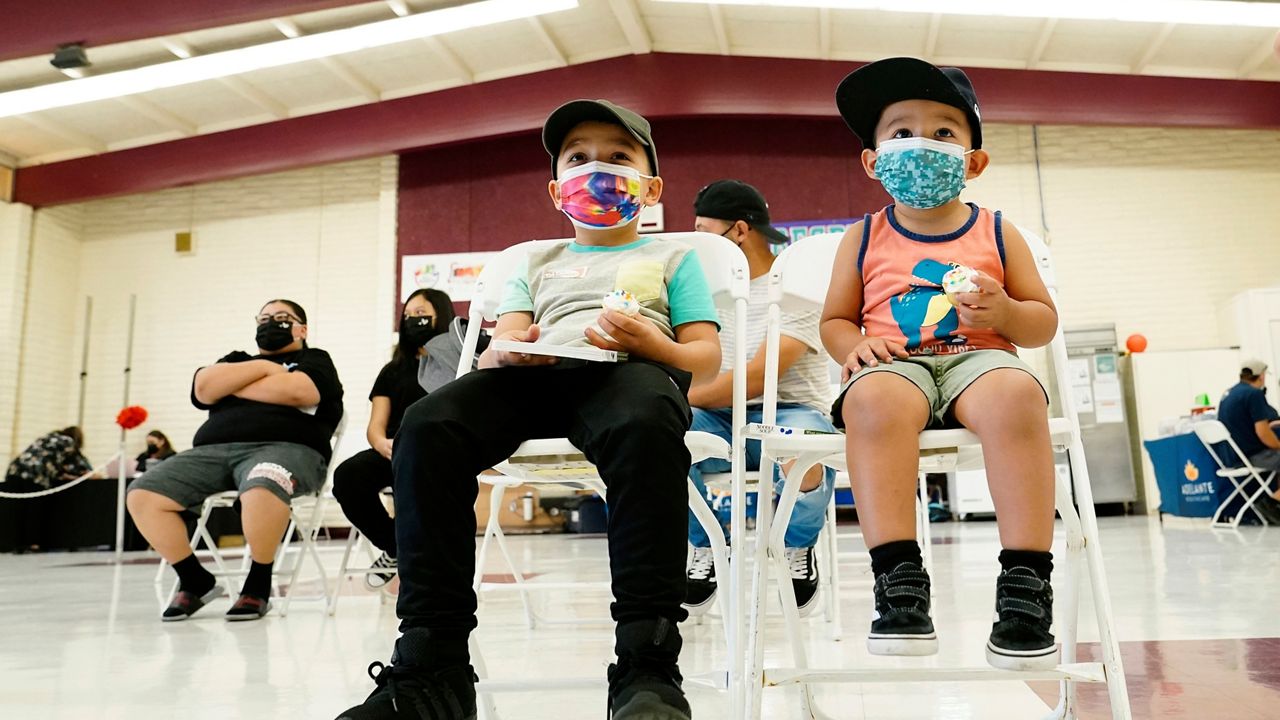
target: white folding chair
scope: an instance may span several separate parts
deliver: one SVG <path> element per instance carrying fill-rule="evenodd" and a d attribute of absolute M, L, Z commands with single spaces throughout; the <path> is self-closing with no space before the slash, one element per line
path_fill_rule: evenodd
<path fill-rule="evenodd" d="M 280 598 L 279 615 L 287 616 L 305 557 L 312 558 L 321 580 L 322 590 L 317 599 L 330 600 L 328 578 L 316 544 L 316 539 L 322 527 L 323 512 L 326 500 L 331 494 L 333 463 L 329 463 L 323 485 L 318 492 L 294 499 L 290 506 L 290 520 L 276 555 L 278 566 L 272 574 L 276 582 L 275 595 Z M 232 508 L 239 496 L 238 491 L 226 491 L 209 496 L 203 503 L 190 543 L 193 552 L 202 540 L 217 569 L 212 573 L 223 582 L 229 596 L 234 597 L 238 591 L 232 583 L 232 578 L 243 577 L 248 574 L 251 556 L 247 546 L 243 549 L 239 568 L 232 568 L 207 529 L 207 521 L 215 508 Z M 331 439 L 331 446 L 337 449 L 345 431 L 347 419 L 345 411 Z M 160 582 L 168 564 L 162 557 L 155 581 Z M 170 603 L 180 587 L 176 578 L 165 601 Z M 296 533 L 301 547 L 293 547 L 293 539 Z M 294 550 L 292 563 L 286 563 L 290 550 Z M 278 582 L 283 575 L 290 577 L 287 583 Z"/>
<path fill-rule="evenodd" d="M 482 582 L 490 542 L 495 543 L 514 576 L 516 590 L 520 592 L 528 622 L 558 622 L 536 615 L 526 593 L 535 589 L 565 589 L 567 584 L 528 582 L 513 562 L 498 520 L 504 487 L 521 484 L 552 484 L 592 490 L 604 497 L 605 487 L 594 468 L 566 438 L 528 440 L 506 461 L 494 468 L 501 475 L 480 475 L 478 481 L 492 485 L 490 518 L 479 546 L 474 586 L 478 592 L 499 588 Z M 732 308 L 740 335 L 745 326 L 749 276 L 745 255 L 729 241 L 710 233 L 671 233 L 649 236 L 658 241 L 677 241 L 693 246 L 706 273 L 708 284 L 719 307 Z M 568 240 L 530 241 L 507 249 L 487 263 L 474 287 L 462 357 L 473 357 L 482 322 L 495 320 L 505 282 L 532 248 L 547 243 L 562 243 Z M 602 678 L 501 681 L 488 679 L 478 644 L 472 639 L 472 661 L 481 680 L 477 687 L 486 717 L 496 720 L 497 712 L 492 695 L 497 692 L 550 690 L 577 687 L 600 687 Z M 734 577 L 718 522 L 689 481 L 689 507 L 709 531 L 718 577 Z M 741 468 L 740 444 L 731 444 L 709 433 L 689 432 L 685 440 L 695 463 L 712 457 L 729 459 L 735 468 Z M 737 435 L 745 417 L 745 350 L 740 346 L 734 360 L 734 431 Z M 731 667 L 742 638 L 741 623 L 733 623 L 733 608 L 724 615 L 728 649 L 726 664 Z M 737 680 L 722 672 L 688 677 L 689 686 L 732 687 Z M 744 516 L 742 507 L 734 507 L 735 523 L 741 527 Z M 471 369 L 466 363 L 459 365 L 458 378 Z"/>
<path fill-rule="evenodd" d="M 363 577 L 373 574 L 396 576 L 397 568 L 373 567 L 376 556 L 375 547 L 352 523 L 345 545 L 343 555 L 329 599 L 328 612 L 330 616 L 335 615 L 344 579 L 355 576 Z M 352 556 L 361 546 L 368 557 L 368 564 L 357 567 L 351 567 Z M 380 602 L 385 602 L 392 596 L 389 590 L 390 581 L 379 590 Z M 382 498 L 394 501 L 390 487 L 380 492 Z M 330 493 L 329 499 L 333 499 Z"/>
<path fill-rule="evenodd" d="M 747 657 L 750 664 L 747 688 L 749 706 L 758 717 L 763 687 L 800 685 L 805 718 L 826 718 L 813 699 L 812 684 L 834 682 L 850 683 L 1027 680 L 1060 680 L 1060 702 L 1048 718 L 1076 719 L 1075 682 L 1107 683 L 1113 720 L 1129 720 L 1131 715 L 1101 550 L 1091 490 L 1076 410 L 1068 393 L 1062 399 L 1065 418 L 1050 418 L 1050 433 L 1055 449 L 1065 449 L 1070 455 L 1079 514 L 1073 505 L 1072 488 L 1060 478 L 1056 483 L 1056 504 L 1066 530 L 1067 550 L 1062 577 L 1062 609 L 1058 628 L 1063 647 L 1061 665 L 1048 672 L 1011 672 L 988 668 L 911 668 L 821 669 L 809 668 L 793 594 L 787 582 L 779 585 L 794 666 L 765 668 L 763 659 L 764 629 L 761 610 L 769 572 L 782 572 L 782 541 L 799 484 L 788 481 L 776 511 L 777 523 L 767 504 L 761 504 L 757 525 L 769 540 L 758 547 L 750 608 L 751 644 Z M 776 377 L 779 317 L 783 308 L 813 307 L 822 303 L 839 240 L 838 236 L 812 236 L 786 249 L 776 260 L 771 273 L 771 298 L 766 381 Z M 764 437 L 762 454 L 774 461 L 796 459 L 791 474 L 797 478 L 816 463 L 845 469 L 845 439 L 843 435 L 795 435 L 787 437 Z M 920 437 L 921 454 L 936 468 L 965 467 L 981 461 L 978 438 L 965 429 L 924 431 Z M 1102 663 L 1078 663 L 1076 653 L 1078 622 L 1078 567 L 1083 559 L 1089 570 L 1103 658 Z M 1056 295 L 1056 284 L 1048 248 L 1038 237 L 1023 231 L 1049 292 Z M 1066 345 L 1060 327 L 1050 346 L 1057 388 L 1068 388 Z M 776 404 L 776 387 L 766 386 L 766 424 L 772 424 L 771 404 Z M 772 474 L 762 474 L 762 484 L 771 482 Z"/>
<path fill-rule="evenodd" d="M 1269 491 L 1276 474 L 1273 469 L 1264 476 L 1261 469 L 1252 465 L 1231 436 L 1225 425 L 1217 420 L 1207 420 L 1194 423 L 1193 429 L 1197 437 L 1218 465 L 1217 476 L 1231 482 L 1234 488 L 1219 506 L 1212 518 L 1212 527 L 1237 529 L 1246 512 L 1251 512 L 1264 526 L 1269 524 L 1253 505 L 1258 498 Z M 1232 466 L 1225 463 L 1215 447 L 1225 443 L 1234 454 L 1240 466 Z M 1243 503 L 1230 520 L 1223 520 L 1223 515 L 1236 497 L 1240 497 Z M 1258 486 L 1252 492 L 1248 489 L 1251 481 Z"/>

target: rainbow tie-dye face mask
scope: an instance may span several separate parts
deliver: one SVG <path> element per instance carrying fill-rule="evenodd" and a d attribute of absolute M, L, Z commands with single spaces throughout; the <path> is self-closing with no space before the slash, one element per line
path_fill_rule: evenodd
<path fill-rule="evenodd" d="M 561 209 L 575 226 L 590 230 L 611 229 L 627 225 L 636 219 L 642 207 L 642 178 L 649 178 L 633 168 L 601 162 L 591 162 L 562 173 L 559 182 Z"/>

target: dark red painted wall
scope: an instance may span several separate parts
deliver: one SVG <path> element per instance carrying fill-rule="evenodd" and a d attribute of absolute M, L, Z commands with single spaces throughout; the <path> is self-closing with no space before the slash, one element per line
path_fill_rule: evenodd
<path fill-rule="evenodd" d="M 837 119 L 729 118 L 660 119 L 654 123 L 654 136 L 665 186 L 663 200 L 668 231 L 691 231 L 694 219 L 692 204 L 696 192 L 708 182 L 729 176 L 757 185 L 767 198 L 775 221 L 845 218 L 876 210 L 889 201 L 878 184 L 867 178 L 858 165 L 858 144 L 852 134 Z M 402 154 L 400 159 L 399 244 L 401 254 L 494 250 L 528 239 L 572 236 L 572 225 L 553 208 L 546 190 L 551 164 L 535 133 Z"/>

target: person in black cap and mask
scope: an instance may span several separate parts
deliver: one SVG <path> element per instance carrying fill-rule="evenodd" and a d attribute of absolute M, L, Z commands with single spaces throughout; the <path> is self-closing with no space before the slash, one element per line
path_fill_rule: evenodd
<path fill-rule="evenodd" d="M 430 339 L 447 330 L 454 317 L 452 301 L 444 291 L 424 288 L 414 291 L 405 302 L 399 329 L 399 341 L 392 358 L 379 373 L 369 396 L 372 406 L 366 435 L 371 448 L 354 455 L 339 465 L 334 472 L 333 494 L 348 519 L 381 552 L 372 567 L 392 569 L 396 567 L 396 543 L 394 522 L 381 501 L 380 491 L 391 486 L 393 481 L 391 461 L 394 438 L 406 409 L 427 394 L 418 381 L 419 359 L 426 353 L 425 346 Z M 370 589 L 377 589 L 391 580 L 391 572 L 367 574 L 365 582 Z"/>
<path fill-rule="evenodd" d="M 760 422 L 765 374 L 764 343 L 767 325 L 768 273 L 775 257 L 770 246 L 786 243 L 789 237 L 771 226 L 768 205 L 759 190 L 740 180 L 725 179 L 708 184 L 695 198 L 695 230 L 722 235 L 738 245 L 748 260 L 750 278 L 750 307 L 745 339 L 734 337 L 731 313 L 721 312 L 722 363 L 719 374 L 713 382 L 690 388 L 689 398 L 693 411 L 692 430 L 710 432 L 730 441 L 732 434 L 732 359 L 735 342 L 745 342 L 748 349 L 747 382 L 748 422 Z M 777 425 L 835 432 L 828 414 L 831 401 L 830 380 L 819 330 L 819 312 L 783 313 L 781 327 Z M 792 513 L 785 541 L 787 561 L 798 606 L 803 616 L 816 606 L 818 574 L 812 551 L 824 523 L 834 487 L 834 470 L 816 466 L 803 478 L 800 495 Z M 716 595 L 717 584 L 709 540 L 701 524 L 690 511 L 689 539 L 694 549 L 689 565 L 685 607 L 693 614 L 701 614 L 710 607 Z M 715 459 L 697 463 L 689 475 L 705 496 L 702 474 L 729 472 L 729 462 Z M 759 441 L 747 442 L 747 470 L 759 468 Z"/>
<path fill-rule="evenodd" d="M 161 620 L 184 621 L 223 591 L 192 551 L 180 512 L 198 506 L 209 496 L 234 489 L 240 493 L 241 519 L 252 562 L 240 596 L 225 616 L 229 620 L 255 620 L 268 613 L 274 555 L 290 519 L 291 498 L 320 491 L 331 453 L 330 440 L 343 415 L 343 391 L 335 368 L 327 352 L 307 346 L 307 315 L 301 306 L 290 300 L 271 300 L 255 315 L 257 356 L 237 350 L 195 373 L 190 394 L 193 406 L 209 412 L 208 420 L 197 430 L 191 449 L 178 454 L 136 479 L 130 487 L 126 502 L 139 531 L 176 571 L 180 581 L 179 590 Z"/>
<path fill-rule="evenodd" d="M 849 227 L 836 255 L 821 327 L 825 347 L 842 366 L 845 381 L 831 414 L 847 433 L 847 452 L 862 532 L 871 555 L 876 611 L 867 640 L 870 653 L 889 655 L 925 655 L 937 652 L 937 639 L 930 613 L 930 579 L 922 564 L 913 511 L 919 462 L 918 433 L 926 428 L 964 426 L 979 437 L 999 524 L 1001 572 L 996 581 L 996 619 L 985 647 L 988 663 L 1005 670 L 1031 670 L 1055 667 L 1058 655 L 1052 632 L 1052 553 L 1055 479 L 1045 390 L 1029 366 L 1018 358 L 1015 347 L 1034 348 L 1051 342 L 1059 319 L 1026 240 L 1002 214 L 959 200 L 965 182 L 980 176 L 991 160 L 983 149 L 979 105 L 968 77 L 958 68 L 939 68 L 916 58 L 893 58 L 864 65 L 845 78 L 836 90 L 837 109 L 862 143 L 861 163 L 868 176 L 880 180 L 895 203 Z"/>

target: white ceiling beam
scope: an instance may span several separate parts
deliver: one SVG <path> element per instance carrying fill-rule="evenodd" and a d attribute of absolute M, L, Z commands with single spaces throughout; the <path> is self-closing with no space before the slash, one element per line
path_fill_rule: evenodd
<path fill-rule="evenodd" d="M 1257 70 L 1275 53 L 1280 52 L 1280 38 L 1269 35 L 1257 49 L 1248 55 L 1236 71 L 1236 77 L 1243 79 Z"/>
<path fill-rule="evenodd" d="M 935 56 L 942 18 L 942 13 L 933 13 L 930 17 L 929 23 L 923 51 L 923 57 L 927 60 L 932 60 Z"/>
<path fill-rule="evenodd" d="M 229 76 L 216 79 L 219 83 L 234 93 L 277 119 L 282 119 L 288 117 L 289 111 L 287 107 L 263 91 L 242 78 L 234 76 Z M 198 54 L 189 44 L 177 38 L 170 37 L 161 39 L 162 44 L 173 54 L 180 59 L 187 59 Z"/>
<path fill-rule="evenodd" d="M 830 9 L 826 8 L 819 8 L 819 51 L 821 59 L 826 60 L 831 59 L 832 30 L 830 15 Z"/>
<path fill-rule="evenodd" d="M 537 17 L 530 17 L 526 19 L 528 24 L 541 41 L 558 65 L 563 67 L 568 66 L 569 61 L 564 51 L 550 34 L 543 22 Z"/>
<path fill-rule="evenodd" d="M 16 168 L 18 164 L 18 159 L 17 155 L 5 150 L 0 149 L 0 166 L 11 168 Z"/>
<path fill-rule="evenodd" d="M 84 150 L 98 154 L 107 152 L 107 144 L 99 138 L 63 126 L 46 118 L 33 114 L 14 116 L 19 120 L 47 133 L 61 138 L 75 145 L 77 150 Z"/>
<path fill-rule="evenodd" d="M 1164 23 L 1148 42 L 1138 59 L 1131 68 L 1132 74 L 1139 74 L 1143 72 L 1161 49 L 1170 35 L 1177 26 L 1173 23 Z"/>
<path fill-rule="evenodd" d="M 726 56 L 730 54 L 730 44 L 726 26 L 721 9 L 719 5 L 708 5 L 719 52 L 719 53 Z"/>
<path fill-rule="evenodd" d="M 290 116 L 288 107 L 243 78 L 233 76 L 219 79 L 218 82 L 241 97 L 278 119 L 282 119 Z"/>
<path fill-rule="evenodd" d="M 1058 18 L 1049 18 L 1044 21 L 1041 27 L 1040 33 L 1034 46 L 1031 54 L 1027 61 L 1026 65 L 1028 69 L 1034 69 L 1041 61 L 1049 43 L 1051 40 L 1058 22 Z"/>
<path fill-rule="evenodd" d="M 609 0 L 610 7 L 632 49 L 633 54 L 646 54 L 652 52 L 652 39 L 642 17 L 638 11 L 634 0 Z"/>
<path fill-rule="evenodd" d="M 423 40 L 451 70 L 467 84 L 475 83 L 475 73 L 443 40 L 437 37 L 428 37 Z"/>
<path fill-rule="evenodd" d="M 179 132 L 186 138 L 198 134 L 198 128 L 194 123 L 159 105 L 138 95 L 116 97 L 118 102 L 172 130 Z"/>
<path fill-rule="evenodd" d="M 335 77 L 370 102 L 376 102 L 381 100 L 381 89 L 377 87 L 367 79 L 354 70 L 350 65 L 336 57 L 331 56 L 319 58 L 319 63 Z M 280 18 L 271 21 L 280 33 L 289 39 L 301 37 L 304 33 L 298 25 L 291 20 Z"/>

